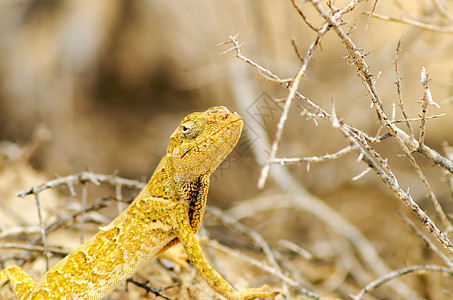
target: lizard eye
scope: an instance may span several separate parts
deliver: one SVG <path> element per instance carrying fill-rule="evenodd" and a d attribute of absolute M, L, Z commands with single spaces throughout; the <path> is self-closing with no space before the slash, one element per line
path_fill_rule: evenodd
<path fill-rule="evenodd" d="M 190 121 L 183 123 L 181 126 L 181 130 L 183 134 L 187 139 L 191 139 L 197 136 L 199 133 L 200 132 L 197 128 L 195 123 L 191 121 Z"/>

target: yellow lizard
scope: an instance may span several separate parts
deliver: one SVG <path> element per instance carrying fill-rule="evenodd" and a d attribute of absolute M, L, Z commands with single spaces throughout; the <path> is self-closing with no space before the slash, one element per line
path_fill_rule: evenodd
<path fill-rule="evenodd" d="M 266 292 L 267 286 L 238 292 L 218 273 L 208 264 L 194 235 L 199 229 L 206 202 L 210 175 L 232 150 L 238 141 L 242 130 L 243 122 L 240 116 L 219 105 L 204 112 L 196 112 L 185 117 L 170 138 L 167 151 L 148 183 L 127 209 L 90 239 L 68 255 L 51 269 L 36 283 L 19 267 L 14 265 L 0 271 L 0 286 L 9 281 L 17 295 L 21 299 L 100 299 L 112 290 L 123 280 L 130 276 L 155 257 L 181 241 L 191 263 L 212 289 L 227 299 L 249 299 L 257 297 L 276 297 L 280 292 Z"/>

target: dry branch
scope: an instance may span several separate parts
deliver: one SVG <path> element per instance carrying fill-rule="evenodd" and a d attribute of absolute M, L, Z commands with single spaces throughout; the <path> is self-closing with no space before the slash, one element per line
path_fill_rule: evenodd
<path fill-rule="evenodd" d="M 446 235 L 438 228 L 432 220 L 418 205 L 413 199 L 411 195 L 403 190 L 399 185 L 397 180 L 388 166 L 386 161 L 381 158 L 379 154 L 370 147 L 358 136 L 349 131 L 346 127 L 339 127 L 347 138 L 355 145 L 359 147 L 363 147 L 363 160 L 375 171 L 378 176 L 394 194 L 409 207 L 419 219 L 422 224 L 427 228 L 430 233 L 434 235 L 451 254 L 453 254 L 453 245 Z M 343 30 L 340 25 L 333 16 L 335 12 L 327 12 L 319 3 L 319 1 L 309 0 L 318 12 L 332 27 L 342 41 L 349 53 L 349 57 L 354 63 L 364 84 L 368 91 L 372 101 L 381 121 L 386 128 L 395 135 L 405 153 L 410 155 L 410 151 L 404 143 L 402 138 L 397 134 L 401 131 L 391 122 L 384 112 L 382 102 L 378 94 L 368 66 L 364 60 L 364 56 L 348 35 Z M 378 160 L 379 164 L 374 161 L 374 157 Z"/>
<path fill-rule="evenodd" d="M 365 294 L 373 290 L 394 279 L 410 273 L 418 273 L 437 272 L 441 272 L 449 276 L 453 276 L 453 270 L 442 266 L 432 265 L 419 265 L 413 266 L 408 267 L 398 270 L 393 271 L 381 277 L 370 283 L 357 294 L 353 298 L 354 300 L 358 300 L 362 298 Z"/>
<path fill-rule="evenodd" d="M 130 188 L 142 189 L 145 185 L 145 184 L 136 180 L 132 180 L 118 177 L 114 175 L 109 175 L 97 174 L 90 172 L 85 171 L 77 174 L 71 175 L 65 177 L 61 177 L 31 188 L 27 190 L 17 193 L 18 196 L 23 198 L 28 195 L 39 193 L 44 190 L 48 189 L 52 189 L 57 187 L 61 185 L 67 185 L 70 191 L 71 195 L 75 196 L 75 192 L 73 186 L 76 183 L 90 182 L 98 185 L 101 183 L 107 183 L 114 186 L 124 186 Z"/>
<path fill-rule="evenodd" d="M 423 113 L 419 119 L 414 118 L 410 119 L 405 111 L 403 98 L 401 92 L 401 80 L 399 75 L 397 58 L 400 50 L 400 42 L 397 47 L 395 63 L 396 80 L 400 108 L 403 113 L 403 121 L 407 124 L 410 134 L 398 128 L 394 116 L 390 120 L 384 110 L 384 106 L 375 85 L 375 80 L 365 60 L 365 53 L 354 44 L 348 33 L 343 28 L 346 23 L 340 17 L 355 8 L 360 1 L 351 1 L 341 9 L 336 9 L 327 1 L 328 10 L 316 0 L 307 0 L 325 21 L 323 29 L 327 30 L 332 29 L 339 37 L 349 54 L 349 62 L 357 69 L 359 76 L 371 99 L 379 120 L 386 132 L 380 138 L 372 138 L 363 132 L 349 125 L 344 121 L 336 116 L 335 109 L 328 113 L 312 101 L 297 91 L 290 90 L 286 99 L 291 100 L 297 96 L 306 110 L 305 115 L 315 121 L 320 119 L 330 121 L 332 128 L 338 129 L 350 143 L 349 148 L 356 151 L 358 159 L 366 163 L 368 167 L 365 171 L 373 170 L 386 187 L 394 193 L 396 197 L 409 207 L 418 218 L 423 226 L 453 255 L 453 245 L 446 235 L 414 200 L 409 192 L 404 191 L 385 158 L 375 150 L 372 144 L 379 142 L 384 138 L 391 137 L 395 138 L 415 169 L 440 217 L 447 233 L 451 230 L 452 226 L 436 197 L 429 183 L 412 154 L 416 151 L 422 153 L 427 158 L 453 175 L 453 162 L 424 144 L 426 122 L 430 117 L 426 113 L 426 106 L 431 105 L 438 106 L 433 100 L 429 89 L 427 76 L 423 77 L 424 92 Z M 280 158 L 276 157 L 289 106 L 287 102 L 277 126 L 277 133 L 271 147 L 270 156 L 264 160 L 259 153 L 264 149 L 268 149 L 266 144 L 260 149 L 256 149 L 257 143 L 252 146 L 259 161 L 265 161 L 261 174 L 258 186 L 262 187 L 269 173 L 276 182 L 288 192 L 294 192 L 301 201 L 311 201 L 309 196 L 294 182 L 288 172 L 279 166 L 271 166 L 271 164 L 282 164 L 294 162 L 308 162 L 340 157 L 335 155 L 294 158 Z M 270 70 L 261 66 L 240 53 L 239 43 L 235 37 L 230 37 L 230 42 L 234 46 L 226 52 L 234 50 L 236 57 L 254 67 L 273 82 L 287 88 L 299 78 L 282 80 Z M 233 83 L 238 84 L 236 99 L 244 98 L 243 94 L 251 94 L 245 86 L 244 81 L 245 76 L 235 71 L 233 76 L 240 78 Z M 421 120 L 422 131 L 419 140 L 415 139 L 410 121 Z M 327 212 L 321 212 L 316 209 L 312 201 L 309 210 L 316 215 L 325 215 L 320 219 L 338 222 L 332 216 L 326 217 Z M 303 20 L 312 30 L 321 31 L 307 21 L 306 15 L 302 12 L 301 8 L 291 1 L 293 5 Z M 406 288 L 401 285 L 395 289 L 407 297 L 411 291 L 401 292 Z M 318 35 L 308 51 L 323 38 Z M 259 136 L 265 136 L 264 131 L 258 131 Z M 301 63 L 308 63 L 308 59 L 303 58 Z M 296 55 L 300 57 L 300 51 L 296 49 Z M 241 101 L 237 101 L 239 106 L 244 106 Z M 385 265 L 381 265 L 381 271 L 385 269 Z M 273 175 L 273 168 L 277 168 L 274 173 L 279 175 Z M 300 75 L 300 68 L 296 75 Z M 365 248 L 364 244 L 357 243 Z M 413 295 L 409 298 L 417 297 Z"/>
<path fill-rule="evenodd" d="M 395 22 L 404 24 L 409 25 L 429 31 L 443 33 L 453 33 L 453 27 L 445 26 L 440 26 L 418 21 L 405 18 L 397 18 L 374 13 L 362 12 L 374 18 L 387 21 Z"/>
<path fill-rule="evenodd" d="M 290 278 L 278 270 L 267 265 L 250 257 L 245 255 L 238 251 L 223 245 L 222 245 L 215 241 L 210 241 L 210 245 L 214 248 L 220 250 L 233 257 L 235 257 L 247 262 L 250 264 L 255 266 L 279 278 L 285 282 L 289 285 L 297 289 L 301 293 L 313 299 L 324 299 L 324 298 L 314 293 L 300 285 L 298 282 Z"/>

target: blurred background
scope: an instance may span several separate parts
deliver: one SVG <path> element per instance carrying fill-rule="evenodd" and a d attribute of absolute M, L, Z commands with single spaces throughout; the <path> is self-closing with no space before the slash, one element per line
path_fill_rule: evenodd
<path fill-rule="evenodd" d="M 300 62 L 291 44 L 292 37 L 302 55 L 317 36 L 303 21 L 289 1 L 270 0 L 192 1 L 111 1 L 1 0 L 0 5 L 0 179 L 2 202 L 13 201 L 13 210 L 20 214 L 24 202 L 14 199 L 14 193 L 52 178 L 88 170 L 146 181 L 165 152 L 169 136 L 185 115 L 221 104 L 253 120 L 254 115 L 265 119 L 246 126 L 240 146 L 214 175 L 208 204 L 226 209 L 246 199 L 285 192 L 270 181 L 262 191 L 256 188 L 260 167 L 251 149 L 255 141 L 266 138 L 273 139 L 282 101 L 287 94 L 283 88 L 259 78 L 256 70 L 235 58 L 232 53 L 220 54 L 231 46 L 218 44 L 239 33 L 242 54 L 269 69 L 281 78 L 290 78 L 296 74 Z M 453 144 L 453 34 L 453 5 L 450 1 L 406 0 L 377 2 L 375 12 L 383 15 L 417 20 L 451 29 L 444 33 L 430 31 L 404 24 L 374 19 L 361 12 L 373 10 L 374 1 L 363 2 L 344 18 L 353 40 L 364 52 L 387 112 L 391 117 L 392 105 L 398 101 L 395 82 L 395 50 L 400 39 L 401 49 L 398 58 L 403 97 L 409 117 L 416 118 L 421 112 L 422 85 L 418 81 L 423 66 L 429 73 L 431 91 L 440 108 L 429 107 L 429 114 L 448 114 L 428 122 L 426 144 L 441 153 L 443 141 Z M 357 163 L 354 154 L 336 161 L 312 165 L 309 173 L 304 164 L 287 167 L 302 186 L 325 201 L 364 233 L 392 268 L 404 267 L 406 263 L 431 263 L 432 254 L 426 254 L 426 246 L 404 223 L 396 211 L 406 209 L 385 188 L 373 173 L 357 181 L 350 180 L 365 169 L 365 165 Z M 326 110 L 331 112 L 333 99 L 337 114 L 349 124 L 372 135 L 379 133 L 379 122 L 354 67 L 349 64 L 345 48 L 333 32 L 328 32 L 315 54 L 298 90 Z M 301 108 L 296 103 L 292 108 L 278 156 L 283 157 L 299 157 L 332 153 L 347 145 L 345 139 L 327 123 L 317 124 L 300 116 Z M 333 235 L 311 226 L 320 226 L 313 217 L 287 210 L 270 213 L 272 222 L 265 223 L 269 215 L 258 216 L 253 226 L 260 227 L 269 241 L 285 238 L 316 252 Z M 413 196 L 428 211 L 433 211 L 422 187 L 407 161 L 398 156 L 401 152 L 396 142 L 376 146 L 380 153 L 389 160 L 402 186 L 410 188 Z M 429 162 L 420 159 L 443 206 L 449 212 L 452 208 L 451 195 L 442 173 Z M 407 280 L 424 298 L 445 297 L 443 279 L 417 278 Z M 301 8 L 315 27 L 322 27 L 322 20 L 308 3 Z M 312 266 L 312 285 L 321 282 L 333 271 Z M 268 137 L 260 136 L 254 126 L 263 127 Z M 336 1 L 334 5 L 340 7 L 349 1 Z M 420 124 L 412 123 L 417 134 Z M 241 85 L 247 85 L 247 91 L 241 92 Z M 263 147 L 264 156 L 270 150 Z M 344 290 L 335 294 L 347 295 Z M 402 118 L 397 110 L 396 119 Z"/>
<path fill-rule="evenodd" d="M 229 47 L 216 45 L 239 33 L 243 54 L 269 68 L 283 79 L 295 75 L 299 62 L 289 41 L 294 37 L 302 54 L 316 36 L 302 21 L 290 2 L 272 1 L 198 1 L 187 3 L 180 1 L 95 1 L 81 1 L 71 2 L 47 0 L 43 1 L 0 1 L 0 138 L 23 144 L 29 140 L 38 123 L 49 129 L 50 139 L 35 155 L 32 161 L 35 166 L 51 173 L 66 174 L 86 168 L 99 172 L 112 172 L 117 169 L 122 174 L 135 177 L 150 173 L 165 149 L 168 137 L 183 116 L 191 112 L 203 110 L 214 105 L 225 105 L 233 110 L 237 109 L 231 94 L 231 67 L 242 63 L 230 55 L 218 55 Z M 449 35 L 425 31 L 405 25 L 368 19 L 361 11 L 371 10 L 371 3 L 364 3 L 348 17 L 354 27 L 354 41 L 366 51 L 370 51 L 368 62 L 374 74 L 381 72 L 377 82 L 382 98 L 389 104 L 396 100 L 395 91 L 394 54 L 398 40 L 403 37 L 400 65 L 405 101 L 411 115 L 419 113 L 418 101 L 423 94 L 418 78 L 421 67 L 426 67 L 432 79 L 431 87 L 434 97 L 438 102 L 451 96 L 451 39 Z M 305 95 L 327 104 L 336 97 L 338 113 L 359 128 L 373 126 L 369 119 L 368 101 L 363 88 L 348 63 L 345 50 L 334 34 L 328 34 L 310 66 L 301 88 Z M 253 80 L 254 97 L 258 98 L 263 91 L 276 98 L 285 94 L 281 89 L 261 80 Z M 406 1 L 403 6 L 416 14 L 426 15 L 434 9 L 431 1 Z M 378 13 L 399 16 L 402 12 L 393 1 L 382 1 L 377 4 Z M 309 5 L 303 5 L 314 26 L 321 26 L 320 20 Z M 430 122 L 430 127 L 448 123 L 448 117 Z M 433 129 L 428 137 L 445 139 L 445 135 Z M 297 140 L 307 144 L 303 131 L 296 130 L 301 136 Z M 442 112 L 451 108 L 451 104 L 442 105 Z"/>

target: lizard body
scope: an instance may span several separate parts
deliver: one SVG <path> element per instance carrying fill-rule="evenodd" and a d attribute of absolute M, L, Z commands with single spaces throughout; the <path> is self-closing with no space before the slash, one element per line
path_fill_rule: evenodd
<path fill-rule="evenodd" d="M 240 292 L 233 289 L 229 283 L 208 264 L 195 237 L 200 226 L 206 202 L 210 175 L 231 151 L 239 139 L 243 124 L 241 117 L 220 106 L 211 108 L 204 112 L 193 113 L 185 117 L 170 138 L 167 151 L 148 183 L 131 204 L 115 219 L 77 249 L 69 254 L 52 268 L 36 283 L 19 266 L 10 266 L 0 272 L 0 286 L 9 281 L 20 299 L 100 299 L 114 288 L 123 280 L 130 276 L 155 257 L 181 241 L 190 261 L 212 289 L 228 299 L 248 299 L 256 297 L 275 297 L 279 292 L 265 292 L 266 286 L 256 289 L 250 289 Z"/>

